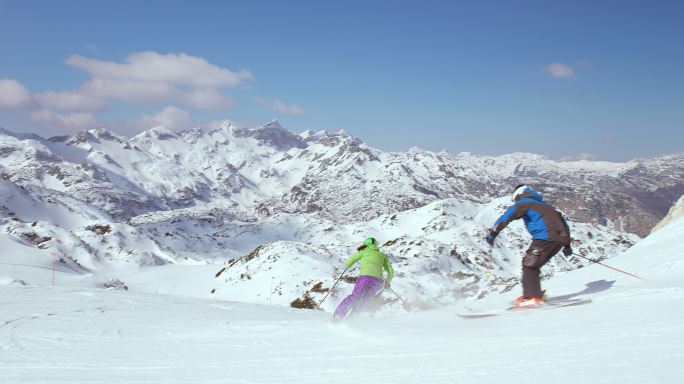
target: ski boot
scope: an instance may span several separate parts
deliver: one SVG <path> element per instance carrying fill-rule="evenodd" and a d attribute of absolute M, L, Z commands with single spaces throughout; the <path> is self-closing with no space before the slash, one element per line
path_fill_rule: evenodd
<path fill-rule="evenodd" d="M 517 309 L 536 308 L 541 306 L 545 303 L 547 299 L 547 295 L 545 290 L 542 290 L 542 297 L 532 297 L 526 298 L 522 295 L 516 298 L 513 304 L 512 309 Z"/>
<path fill-rule="evenodd" d="M 533 297 L 531 298 L 524 298 L 520 301 L 516 302 L 510 309 L 517 310 L 534 308 L 538 308 L 544 305 L 544 298 Z"/>
<path fill-rule="evenodd" d="M 526 300 L 524 296 L 522 295 L 520 296 L 519 296 L 511 303 L 514 305 L 521 302 Z M 545 302 L 548 298 L 548 296 L 546 292 L 546 290 L 542 290 L 542 295 L 541 300 Z"/>

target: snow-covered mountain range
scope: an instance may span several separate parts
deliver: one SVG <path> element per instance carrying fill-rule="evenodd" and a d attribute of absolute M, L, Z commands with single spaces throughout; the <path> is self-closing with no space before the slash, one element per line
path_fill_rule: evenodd
<path fill-rule="evenodd" d="M 293 134 L 274 122 L 253 130 L 228 121 L 212 129 L 196 128 L 178 133 L 159 126 L 128 139 L 103 129 L 85 131 L 75 135 L 49 138 L 0 131 L 0 239 L 7 252 L 0 263 L 13 271 L 3 274 L 22 281 L 22 268 L 49 267 L 55 254 L 60 269 L 73 271 L 72 283 L 85 281 L 98 286 L 119 280 L 132 287 L 151 287 L 138 271 L 148 271 L 147 279 L 160 279 L 166 267 L 195 265 L 197 292 L 177 291 L 172 284 L 156 284 L 155 291 L 284 304 L 318 301 L 342 269 L 344 259 L 367 234 L 378 238 L 397 266 L 397 286 L 416 301 L 428 296 L 438 303 L 509 289 L 516 283 L 521 249 L 527 245 L 527 235 L 519 223 L 505 232 L 492 252 L 494 265 L 486 263 L 490 251 L 480 239 L 509 201 L 507 196 L 514 185 L 524 182 L 536 187 L 571 218 L 578 253 L 600 259 L 616 255 L 639 239 L 630 233 L 644 234 L 665 215 L 672 202 L 684 193 L 684 153 L 625 163 L 586 161 L 553 161 L 543 156 L 520 153 L 495 157 L 430 152 L 415 148 L 405 152 L 385 152 L 368 146 L 342 131 Z M 557 258 L 545 273 L 585 265 L 582 260 Z M 340 296 L 353 281 L 351 273 L 334 296 Z"/>
<path fill-rule="evenodd" d="M 430 152 L 415 148 L 405 152 L 386 152 L 370 147 L 342 131 L 294 134 L 283 128 L 275 121 L 256 129 L 247 129 L 227 121 L 213 129 L 196 128 L 179 133 L 157 126 L 128 140 L 104 129 L 84 131 L 73 137 L 62 136 L 48 139 L 0 131 L 0 155 L 3 179 L 25 187 L 34 186 L 60 191 L 96 206 L 122 221 L 140 214 L 179 208 L 216 207 L 241 219 L 253 220 L 277 213 L 315 213 L 338 222 L 354 222 L 419 207 L 437 200 L 451 197 L 481 203 L 509 194 L 514 185 L 524 182 L 535 186 L 576 221 L 597 223 L 643 236 L 666 214 L 672 203 L 684 193 L 684 153 L 622 163 L 592 161 L 553 161 L 543 156 L 519 153 L 495 157 Z"/>

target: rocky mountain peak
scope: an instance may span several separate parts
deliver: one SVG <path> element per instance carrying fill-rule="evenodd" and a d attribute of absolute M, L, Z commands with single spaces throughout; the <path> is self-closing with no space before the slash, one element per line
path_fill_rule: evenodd
<path fill-rule="evenodd" d="M 135 136 L 130 140 L 135 141 L 139 141 L 149 139 L 161 141 L 166 140 L 175 139 L 179 138 L 179 134 L 176 132 L 162 125 L 151 128 Z"/>
<path fill-rule="evenodd" d="M 127 141 L 124 137 L 118 135 L 105 128 L 98 128 L 81 131 L 69 139 L 65 144 L 72 145 L 85 144 L 89 143 L 94 144 L 98 144 L 104 141 L 111 141 L 123 144 Z M 53 142 L 64 142 L 62 141 L 54 141 L 50 140 Z"/>
<path fill-rule="evenodd" d="M 277 120 L 273 120 L 261 127 L 253 128 L 239 128 L 233 125 L 231 125 L 233 135 L 237 137 L 251 137 L 255 139 L 260 143 L 280 150 L 286 151 L 292 148 L 305 148 L 306 145 L 303 139 L 299 136 L 282 127 Z"/>
<path fill-rule="evenodd" d="M 345 130 L 340 128 L 333 133 L 323 130 L 308 135 L 304 140 L 307 143 L 319 144 L 330 147 L 336 147 L 340 145 L 357 146 L 362 144 L 362 141 L 348 134 Z"/>

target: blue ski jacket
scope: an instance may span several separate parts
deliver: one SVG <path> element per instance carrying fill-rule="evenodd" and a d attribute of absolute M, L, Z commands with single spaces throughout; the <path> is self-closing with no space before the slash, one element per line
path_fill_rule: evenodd
<path fill-rule="evenodd" d="M 491 232 L 496 236 L 512 221 L 522 218 L 529 233 L 532 235 L 533 239 L 551 241 L 558 241 L 566 245 L 570 243 L 570 230 L 565 219 L 555 208 L 545 202 L 540 194 L 531 188 L 527 188 L 522 194 L 518 196 L 514 204 L 506 210 L 504 214 L 497 219 Z"/>

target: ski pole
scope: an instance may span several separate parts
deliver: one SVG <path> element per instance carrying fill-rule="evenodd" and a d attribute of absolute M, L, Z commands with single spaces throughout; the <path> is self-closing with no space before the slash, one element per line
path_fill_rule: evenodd
<path fill-rule="evenodd" d="M 644 280 L 646 280 L 643 278 L 635 275 L 624 271 L 617 268 L 612 267 L 602 263 L 574 253 L 572 253 L 572 255 L 580 257 L 589 261 L 593 263 L 595 263 L 605 267 L 619 272 L 639 279 Z"/>
<path fill-rule="evenodd" d="M 321 301 L 316 308 L 319 309 L 320 307 L 328 296 L 332 291 L 348 269 L 348 266 L 340 275 L 337 279 L 333 285 Z"/>
<path fill-rule="evenodd" d="M 404 308 L 404 309 L 409 310 L 410 306 L 409 304 L 400 297 L 392 287 L 388 287 L 389 290 L 401 301 Z"/>

